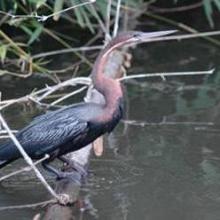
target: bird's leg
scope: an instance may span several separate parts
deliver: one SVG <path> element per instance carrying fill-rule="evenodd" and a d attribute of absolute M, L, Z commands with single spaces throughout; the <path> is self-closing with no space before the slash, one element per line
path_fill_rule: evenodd
<path fill-rule="evenodd" d="M 87 171 L 86 168 L 85 168 L 77 162 L 68 158 L 64 156 L 59 156 L 58 159 L 67 164 L 67 165 L 75 170 L 80 173 L 80 174 L 84 179 L 87 175 Z"/>
<path fill-rule="evenodd" d="M 49 172 L 54 174 L 59 181 L 59 179 L 63 179 L 65 178 L 70 179 L 75 182 L 80 183 L 81 181 L 81 175 L 77 174 L 79 173 L 73 172 L 66 172 L 60 171 L 56 169 L 50 165 L 49 166 L 49 161 L 43 161 L 42 164 L 43 168 Z"/>
<path fill-rule="evenodd" d="M 60 172 L 61 171 L 59 171 L 50 165 L 49 166 L 49 161 L 46 160 L 41 163 L 44 169 L 51 173 L 53 173 L 58 179 Z"/>

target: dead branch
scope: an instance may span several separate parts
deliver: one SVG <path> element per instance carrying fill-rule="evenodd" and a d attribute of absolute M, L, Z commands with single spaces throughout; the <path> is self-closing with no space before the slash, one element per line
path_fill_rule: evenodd
<path fill-rule="evenodd" d="M 61 194 L 68 194 L 72 202 L 74 203 L 78 200 L 80 188 L 82 183 L 83 178 L 80 174 L 76 172 L 76 181 L 68 179 L 62 179 L 57 182 L 55 192 Z M 63 206 L 59 204 L 50 204 L 47 209 L 43 220 L 54 220 L 63 219 L 68 220 L 73 219 L 73 210 L 71 206 Z M 124 53 L 116 52 L 112 55 L 106 68 L 105 74 L 113 78 L 119 78 L 123 75 L 124 71 L 121 71 L 121 66 L 123 66 L 124 58 Z M 93 146 L 91 144 L 78 151 L 68 154 L 68 158 L 80 165 L 83 169 L 87 169 L 89 163 L 89 159 Z M 93 89 L 89 89 L 85 100 L 92 102 L 100 103 L 103 101 L 103 97 L 100 93 Z M 74 170 L 68 167 L 65 171 L 69 171 L 73 172 Z"/>
<path fill-rule="evenodd" d="M 4 100 L 0 102 L 0 108 L 1 110 L 14 104 L 18 103 L 22 103 L 26 102 L 31 101 L 41 106 L 51 107 L 52 106 L 57 104 L 65 99 L 77 94 L 80 92 L 84 91 L 85 87 L 85 85 L 88 86 L 91 84 L 91 79 L 87 77 L 77 77 L 70 79 L 57 84 L 53 86 L 47 86 L 44 88 L 40 90 L 31 93 L 23 97 L 22 97 L 15 99 Z M 202 75 L 208 75 L 213 74 L 215 69 L 210 69 L 212 70 L 204 71 L 195 71 L 185 72 L 153 73 L 148 73 L 131 75 L 127 76 L 123 76 L 118 79 L 121 81 L 126 81 L 132 79 L 144 78 L 153 77 L 161 77 L 164 81 L 165 77 L 176 76 L 181 76 Z M 56 100 L 50 104 L 43 103 L 42 101 L 47 98 L 52 94 L 59 90 L 69 86 L 75 86 L 78 85 L 84 85 L 83 87 L 68 94 Z M 119 59 L 119 62 L 122 62 L 122 55 L 118 56 L 116 53 L 116 58 Z M 114 72 L 114 67 L 112 67 Z M 127 67 L 129 66 L 126 63 Z"/>
<path fill-rule="evenodd" d="M 41 202 L 34 203 L 30 204 L 20 205 L 8 206 L 0 207 L 0 211 L 8 210 L 13 209 L 19 209 L 30 208 L 34 208 L 39 206 L 43 207 L 47 205 L 52 203 L 56 203 L 57 201 L 56 199 L 52 199 L 50 200 L 49 200 Z"/>
<path fill-rule="evenodd" d="M 8 178 L 21 173 L 24 172 L 30 171 L 32 170 L 30 166 L 25 166 L 27 167 L 22 168 L 19 170 L 17 170 L 4 176 L 0 178 L 0 182 Z M 36 161 L 35 160 L 34 165 L 36 165 L 40 163 L 49 158 L 49 156 L 47 153 L 44 157 L 39 160 Z M 0 209 L 1 211 L 1 206 Z"/>
<path fill-rule="evenodd" d="M 73 9 L 79 7 L 96 2 L 96 0 L 88 0 L 88 1 L 74 5 L 70 7 L 64 9 L 50 14 L 48 15 L 39 15 L 35 14 L 29 15 L 15 15 L 7 12 L 1 11 L 0 10 L 0 14 L 2 14 L 12 18 L 13 19 L 21 18 L 24 19 L 31 18 L 35 18 L 39 20 L 37 21 L 43 21 L 43 22 L 52 17 L 54 17 L 60 14 Z"/>
<path fill-rule="evenodd" d="M 113 37 L 115 37 L 117 35 L 119 27 L 119 23 L 120 13 L 121 4 L 121 0 L 118 0 L 117 2 L 116 13 L 114 26 L 113 33 Z"/>
<path fill-rule="evenodd" d="M 38 54 L 33 55 L 32 58 L 33 59 L 45 57 L 50 56 L 59 55 L 57 54 L 71 53 L 80 51 L 81 52 L 95 50 L 99 50 L 103 48 L 103 46 L 101 45 L 96 45 L 98 46 L 93 46 L 85 47 L 87 46 L 75 48 L 68 48 L 57 50 L 47 52 L 43 52 Z"/>
<path fill-rule="evenodd" d="M 47 86 L 44 88 L 40 90 L 33 92 L 30 94 L 20 98 L 15 99 L 5 100 L 0 102 L 0 110 L 1 110 L 12 105 L 16 103 L 19 103 L 31 101 L 36 103 L 40 105 L 45 105 L 45 103 L 40 102 L 43 100 L 53 93 L 65 87 L 71 86 L 75 86 L 80 84 L 89 86 L 92 80 L 87 77 L 76 77 L 57 84 L 53 86 Z"/>
<path fill-rule="evenodd" d="M 33 170 L 38 178 L 51 195 L 59 201 L 61 199 L 59 195 L 58 196 L 47 182 L 43 176 L 38 169 L 37 169 L 32 160 L 29 156 L 25 151 L 15 136 L 11 131 L 5 120 L 0 113 L 0 121 L 2 125 L 8 133 L 11 139 L 23 157 L 24 159 L 27 163 Z"/>
<path fill-rule="evenodd" d="M 158 122 L 149 122 L 145 121 L 129 120 L 123 120 L 122 122 L 128 125 L 144 127 L 147 126 L 177 126 L 181 125 L 186 126 L 212 126 L 216 125 L 212 122 L 201 122 L 183 121 L 167 121 L 166 117 L 164 117 L 162 121 Z"/>
<path fill-rule="evenodd" d="M 204 71 L 198 71 L 182 72 L 177 72 L 161 73 L 151 73 L 141 74 L 131 75 L 125 76 L 119 79 L 121 81 L 132 79 L 144 78 L 153 77 L 161 77 L 164 81 L 165 79 L 165 77 L 178 76 L 182 76 L 199 75 L 209 75 L 213 74 L 215 69 L 210 69 L 212 70 Z"/>

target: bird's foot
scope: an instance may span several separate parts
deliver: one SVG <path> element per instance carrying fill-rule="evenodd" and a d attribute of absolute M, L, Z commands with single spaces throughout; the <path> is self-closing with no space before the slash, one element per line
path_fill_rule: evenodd
<path fill-rule="evenodd" d="M 67 164 L 65 165 L 69 168 L 73 169 L 81 175 L 84 180 L 87 177 L 88 173 L 87 169 L 77 162 L 73 160 L 67 158 L 63 156 L 58 158 L 65 163 Z"/>
<path fill-rule="evenodd" d="M 72 172 L 65 172 L 61 171 L 57 173 L 57 180 L 67 179 L 77 183 L 80 184 L 82 181 L 82 177 L 79 173 L 74 171 Z"/>
<path fill-rule="evenodd" d="M 43 167 L 50 173 L 54 175 L 55 175 L 58 180 L 63 179 L 69 179 L 72 181 L 80 183 L 85 180 L 85 179 L 87 175 L 87 170 L 82 166 L 78 163 L 74 161 L 70 161 L 69 159 L 69 164 L 65 167 L 63 171 L 60 171 L 50 165 L 49 164 L 47 161 L 43 161 L 42 164 Z"/>

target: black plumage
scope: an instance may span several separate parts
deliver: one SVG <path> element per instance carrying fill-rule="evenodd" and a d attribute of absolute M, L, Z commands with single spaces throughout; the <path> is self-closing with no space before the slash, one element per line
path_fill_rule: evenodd
<path fill-rule="evenodd" d="M 113 118 L 107 122 L 98 122 L 93 119 L 103 114 L 104 107 L 94 103 L 81 103 L 74 105 L 42 115 L 33 120 L 31 124 L 20 131 L 16 135 L 16 137 L 27 153 L 32 159 L 40 159 L 46 154 L 50 155 L 54 158 L 79 149 L 94 141 L 98 137 L 107 132 L 111 132 L 122 117 L 123 109 L 123 104 L 121 98 L 118 101 L 118 107 L 114 113 Z M 12 141 L 9 141 L 0 146 L 0 167 L 1 167 L 21 157 L 20 153 Z M 89 114 L 87 113 L 89 108 Z"/>

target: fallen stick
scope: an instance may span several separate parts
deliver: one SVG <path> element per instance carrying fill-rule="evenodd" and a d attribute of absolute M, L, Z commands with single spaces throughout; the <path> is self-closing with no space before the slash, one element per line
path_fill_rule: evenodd
<path fill-rule="evenodd" d="M 70 167 L 68 167 L 64 170 L 70 172 L 75 172 L 75 181 L 67 178 L 63 179 L 57 181 L 55 189 L 56 193 L 63 194 L 67 194 L 72 202 L 69 206 L 64 206 L 57 203 L 48 205 L 46 212 L 43 218 L 45 220 L 59 220 L 61 219 L 70 220 L 74 219 L 73 204 L 77 202 L 79 198 L 79 194 L 83 178 L 80 173 L 74 170 Z M 108 64 L 106 67 L 105 74 L 112 78 L 116 79 L 122 77 L 123 74 L 122 67 L 126 57 L 125 58 L 124 53 L 117 51 L 110 57 Z M 89 163 L 89 159 L 93 148 L 92 144 L 91 144 L 83 148 L 78 151 L 71 153 L 67 155 L 69 159 L 81 166 L 83 169 L 87 169 Z M 98 92 L 94 89 L 89 89 L 85 98 L 86 102 L 91 101 L 89 102 L 103 103 L 103 96 Z M 103 146 L 98 146 L 101 147 Z"/>

